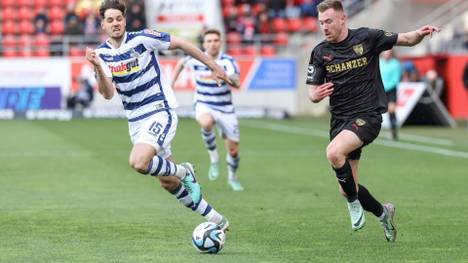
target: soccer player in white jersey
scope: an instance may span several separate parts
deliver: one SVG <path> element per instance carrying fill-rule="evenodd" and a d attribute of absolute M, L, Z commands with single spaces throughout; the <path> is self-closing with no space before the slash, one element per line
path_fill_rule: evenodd
<path fill-rule="evenodd" d="M 178 119 L 174 110 L 176 103 L 173 92 L 167 82 L 160 68 L 157 57 L 158 50 L 171 49 L 181 49 L 206 64 L 213 72 L 214 79 L 218 82 L 229 81 L 224 71 L 211 59 L 189 42 L 170 35 L 166 33 L 149 30 L 130 32 L 125 32 L 126 20 L 125 22 L 126 7 L 124 3 L 118 0 L 104 0 L 99 8 L 102 29 L 109 37 L 107 41 L 103 43 L 94 50 L 87 48 L 86 57 L 94 66 L 99 87 L 99 92 L 107 99 L 111 99 L 116 91 L 120 95 L 128 120 L 130 137 L 133 144 L 129 159 L 130 166 L 139 173 L 152 175 L 159 180 L 162 187 L 168 191 L 183 204 L 192 210 L 197 212 L 210 221 L 219 225 L 221 229 L 225 230 L 229 224 L 226 218 L 220 214 L 214 209 L 202 198 L 199 185 L 195 178 L 194 170 L 190 163 L 176 164 L 171 156 L 171 142 L 175 135 Z"/>
<path fill-rule="evenodd" d="M 227 151 L 226 161 L 228 166 L 228 182 L 234 191 L 243 191 L 244 189 L 240 183 L 236 175 L 236 171 L 239 165 L 239 141 L 240 137 L 239 132 L 238 122 L 232 100 L 230 86 L 237 89 L 240 87 L 239 74 L 239 69 L 232 57 L 221 52 L 221 36 L 220 31 L 213 29 L 208 29 L 203 34 L 203 46 L 205 53 L 215 60 L 218 65 L 224 68 L 232 84 L 222 83 L 222 86 L 218 86 L 212 76 L 211 70 L 196 58 L 189 56 L 179 61 L 174 70 L 174 75 L 172 79 L 172 86 L 173 86 L 183 68 L 187 67 L 191 68 L 196 85 L 196 89 L 194 98 L 196 119 L 201 127 L 201 133 L 210 157 L 210 165 L 208 176 L 210 180 L 216 180 L 219 176 L 219 159 L 215 139 L 214 125 L 217 124 L 219 130 L 224 140 Z"/>

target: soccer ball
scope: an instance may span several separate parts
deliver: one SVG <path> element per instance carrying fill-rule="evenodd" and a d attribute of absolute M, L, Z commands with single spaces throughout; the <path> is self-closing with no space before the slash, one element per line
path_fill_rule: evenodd
<path fill-rule="evenodd" d="M 204 253 L 210 253 L 215 254 L 221 251 L 224 245 L 225 241 L 225 236 L 224 232 L 220 229 L 218 225 L 212 222 L 205 222 L 198 225 L 194 230 L 192 236 L 192 244 L 199 252 Z"/>

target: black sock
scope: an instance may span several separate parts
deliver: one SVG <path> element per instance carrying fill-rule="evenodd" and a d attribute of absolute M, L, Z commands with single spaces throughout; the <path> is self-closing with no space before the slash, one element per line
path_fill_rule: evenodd
<path fill-rule="evenodd" d="M 348 202 L 352 202 L 359 198 L 356 190 L 355 183 L 352 173 L 352 170 L 348 160 L 346 160 L 345 164 L 340 168 L 333 168 L 335 171 L 337 179 L 343 190 L 346 194 Z"/>
<path fill-rule="evenodd" d="M 393 111 L 393 113 L 389 113 L 390 122 L 392 134 L 393 139 L 397 139 L 397 124 L 396 115 Z"/>
<path fill-rule="evenodd" d="M 382 206 L 370 193 L 363 185 L 359 184 L 359 193 L 358 198 L 364 210 L 371 212 L 377 217 L 381 216 L 383 212 L 383 208 Z"/>

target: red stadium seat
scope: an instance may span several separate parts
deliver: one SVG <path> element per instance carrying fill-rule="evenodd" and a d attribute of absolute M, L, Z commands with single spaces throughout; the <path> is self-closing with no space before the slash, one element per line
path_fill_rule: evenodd
<path fill-rule="evenodd" d="M 16 50 L 14 49 L 10 49 L 10 48 L 8 49 L 4 49 L 3 52 L 3 57 L 16 57 L 17 55 Z"/>
<path fill-rule="evenodd" d="M 242 54 L 246 56 L 256 56 L 257 54 L 257 48 L 253 45 L 249 45 L 245 47 L 244 47 L 242 51 Z"/>
<path fill-rule="evenodd" d="M 69 56 L 74 57 L 84 57 L 85 55 L 85 50 L 82 48 L 77 47 L 73 46 L 71 48 L 70 46 Z"/>
<path fill-rule="evenodd" d="M 2 8 L 5 7 L 12 7 L 16 5 L 16 0 L 1 0 L 1 4 Z"/>
<path fill-rule="evenodd" d="M 64 31 L 64 25 L 62 21 L 53 21 L 50 25 L 50 33 L 54 35 L 62 35 Z"/>
<path fill-rule="evenodd" d="M 19 32 L 19 34 L 32 34 L 34 32 L 34 28 L 31 21 L 23 20 L 24 21 L 20 22 L 18 30 Z"/>
<path fill-rule="evenodd" d="M 63 20 L 63 19 L 65 15 L 63 9 L 57 6 L 53 6 L 49 11 L 49 17 L 51 21 L 59 20 Z"/>
<path fill-rule="evenodd" d="M 228 44 L 237 44 L 241 43 L 242 39 L 242 36 L 237 32 L 229 32 L 228 34 L 227 32 L 226 40 Z"/>
<path fill-rule="evenodd" d="M 288 31 L 291 32 L 296 32 L 300 31 L 302 26 L 302 22 L 300 18 L 290 18 L 287 23 Z"/>
<path fill-rule="evenodd" d="M 272 57 L 276 55 L 276 50 L 274 46 L 269 45 L 265 45 L 260 48 L 260 54 L 265 57 Z"/>
<path fill-rule="evenodd" d="M 232 47 L 228 47 L 227 51 L 227 55 L 228 54 L 232 56 L 238 56 L 242 55 L 242 49 L 238 46 L 230 46 Z"/>
<path fill-rule="evenodd" d="M 287 31 L 287 23 L 285 19 L 281 18 L 274 18 L 272 21 L 272 28 L 274 32 L 283 32 Z"/>
<path fill-rule="evenodd" d="M 1 13 L 1 19 L 4 21 L 11 20 L 15 20 L 17 16 L 17 15 L 16 11 L 13 8 L 9 7 L 5 7 L 7 8 L 2 8 Z"/>
<path fill-rule="evenodd" d="M 31 8 L 27 7 L 28 6 L 24 6 L 20 8 L 18 12 L 18 19 L 21 20 L 32 20 L 33 16 L 33 14 Z"/>
<path fill-rule="evenodd" d="M 22 48 L 17 52 L 17 56 L 22 57 L 31 57 L 33 54 L 30 48 L 31 47 L 24 47 L 26 48 Z"/>
<path fill-rule="evenodd" d="M 47 4 L 47 0 L 34 0 L 34 6 L 37 8 L 45 7 Z"/>
<path fill-rule="evenodd" d="M 9 20 L 2 23 L 2 31 L 1 29 L 2 34 L 6 35 L 10 35 L 18 33 L 17 32 L 17 28 L 16 24 Z"/>
<path fill-rule="evenodd" d="M 31 7 L 32 3 L 31 0 L 17 0 L 18 6 L 21 7 Z"/>
<path fill-rule="evenodd" d="M 15 47 L 16 43 L 16 38 L 12 35 L 7 35 L 2 38 L 2 46 L 5 48 L 11 48 Z"/>
<path fill-rule="evenodd" d="M 222 0 L 222 5 L 233 5 L 235 2 L 235 0 Z"/>
<path fill-rule="evenodd" d="M 64 3 L 64 1 L 60 0 L 49 0 L 48 3 L 49 1 L 49 6 L 54 7 L 62 7 Z"/>
<path fill-rule="evenodd" d="M 30 47 L 32 44 L 32 37 L 29 35 L 21 35 L 18 40 L 17 43 L 18 47 L 22 48 L 25 47 Z"/>
<path fill-rule="evenodd" d="M 34 46 L 39 47 L 48 47 L 50 42 L 49 37 L 45 34 L 39 34 L 35 36 L 33 43 Z"/>
<path fill-rule="evenodd" d="M 317 26 L 317 19 L 312 17 L 305 17 L 307 18 L 303 18 L 302 23 L 302 30 L 308 32 L 313 32 L 317 31 L 318 27 Z"/>
<path fill-rule="evenodd" d="M 37 57 L 49 57 L 49 52 L 48 48 L 39 48 L 34 51 L 33 55 Z"/>
<path fill-rule="evenodd" d="M 274 38 L 274 44 L 275 44 L 279 46 L 286 46 L 288 43 L 288 39 L 289 35 L 286 33 L 277 33 Z"/>

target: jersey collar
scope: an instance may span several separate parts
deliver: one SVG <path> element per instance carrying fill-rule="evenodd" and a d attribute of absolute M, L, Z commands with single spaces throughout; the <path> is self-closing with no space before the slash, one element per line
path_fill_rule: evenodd
<path fill-rule="evenodd" d="M 128 32 L 126 31 L 125 31 L 122 42 L 119 48 L 123 46 L 122 45 L 126 43 L 127 39 Z M 110 39 L 109 37 L 106 41 L 107 45 L 111 47 L 111 49 L 119 49 L 115 47 L 111 44 Z"/>

